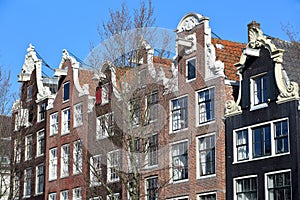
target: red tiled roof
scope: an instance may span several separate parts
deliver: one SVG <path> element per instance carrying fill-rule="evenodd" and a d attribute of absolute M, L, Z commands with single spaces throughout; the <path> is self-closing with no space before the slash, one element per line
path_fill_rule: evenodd
<path fill-rule="evenodd" d="M 239 81 L 239 78 L 237 74 L 237 70 L 235 66 L 233 65 L 239 61 L 244 47 L 245 49 L 246 45 L 247 44 L 225 40 L 214 38 L 212 38 L 212 42 L 215 47 L 216 51 L 216 60 L 218 60 L 222 61 L 225 65 L 225 75 L 227 79 L 235 81 Z"/>

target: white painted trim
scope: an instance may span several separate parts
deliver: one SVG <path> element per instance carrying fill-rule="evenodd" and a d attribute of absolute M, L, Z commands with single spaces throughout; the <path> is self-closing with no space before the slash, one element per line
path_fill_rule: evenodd
<path fill-rule="evenodd" d="M 196 80 L 197 76 L 197 59 L 195 55 L 194 57 L 192 57 L 188 59 L 186 59 L 185 66 L 186 71 L 185 76 L 186 83 L 187 82 L 191 82 L 195 80 Z M 195 69 L 195 78 L 191 79 L 189 79 L 187 78 L 188 74 L 188 62 L 192 60 L 195 60 L 195 67 L 194 65 Z"/>
<path fill-rule="evenodd" d="M 233 194 L 234 198 L 232 199 L 237 200 L 236 193 L 237 192 L 236 189 L 236 184 L 237 180 L 239 180 L 251 178 L 256 178 L 257 185 L 256 183 L 257 189 L 257 196 L 258 194 L 258 184 L 257 180 L 258 182 L 257 177 L 259 176 L 255 175 L 247 175 L 245 176 L 233 178 Z"/>
<path fill-rule="evenodd" d="M 188 94 L 185 94 L 180 96 L 169 100 L 169 120 L 170 118 L 169 123 L 169 133 L 171 134 L 180 132 L 188 130 L 188 126 L 187 127 L 187 128 L 180 129 L 175 131 L 173 131 L 173 127 L 172 124 L 173 126 L 172 115 L 172 101 L 178 99 L 186 97 L 188 98 L 187 107 L 187 111 L 189 107 L 189 101 Z M 188 125 L 189 125 L 189 120 L 187 120 Z M 189 116 L 189 113 L 188 114 Z"/>

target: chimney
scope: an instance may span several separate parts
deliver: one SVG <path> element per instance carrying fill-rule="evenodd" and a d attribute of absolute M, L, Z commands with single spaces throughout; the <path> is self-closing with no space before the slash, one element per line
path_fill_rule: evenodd
<path fill-rule="evenodd" d="M 257 21 L 253 21 L 251 22 L 247 25 L 248 27 L 248 43 L 250 41 L 249 32 L 250 29 L 254 27 L 260 29 L 260 23 L 256 22 Z"/>

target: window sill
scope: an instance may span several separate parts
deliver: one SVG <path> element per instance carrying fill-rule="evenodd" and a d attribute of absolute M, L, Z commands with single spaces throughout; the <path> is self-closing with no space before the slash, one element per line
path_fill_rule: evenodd
<path fill-rule="evenodd" d="M 121 181 L 118 179 L 114 180 L 107 180 L 107 183 L 115 183 Z"/>
<path fill-rule="evenodd" d="M 186 79 L 187 84 L 188 83 L 196 80 L 196 77 L 192 79 Z"/>
<path fill-rule="evenodd" d="M 50 134 L 49 137 L 55 136 L 59 134 L 57 133 L 52 133 L 54 134 Z"/>
<path fill-rule="evenodd" d="M 250 110 L 251 111 L 252 111 L 264 108 L 268 107 L 268 104 L 267 103 L 264 103 L 256 105 L 251 105 Z"/>
<path fill-rule="evenodd" d="M 173 184 L 177 184 L 184 183 L 189 181 L 189 179 L 183 179 L 179 180 L 174 181 L 173 179 L 171 183 Z"/>
<path fill-rule="evenodd" d="M 150 170 L 158 167 L 158 164 L 154 164 L 156 165 L 148 165 L 143 169 L 147 170 Z"/>
<path fill-rule="evenodd" d="M 62 133 L 61 132 L 61 136 L 62 136 L 70 134 L 70 131 Z"/>
<path fill-rule="evenodd" d="M 216 122 L 215 119 L 201 123 L 199 123 L 195 126 L 197 127 L 201 127 L 207 125 L 212 124 Z"/>
<path fill-rule="evenodd" d="M 44 156 L 46 154 L 42 153 L 44 154 L 35 155 L 37 156 L 34 158 L 38 158 Z"/>
<path fill-rule="evenodd" d="M 284 152 L 286 153 L 282 153 L 268 156 L 264 156 L 256 158 L 247 159 L 239 161 L 235 161 L 231 164 L 237 164 L 249 162 L 253 161 L 257 161 L 266 159 L 279 157 L 281 156 L 290 155 L 290 152 Z"/>
<path fill-rule="evenodd" d="M 50 182 L 55 181 L 58 179 L 56 178 L 52 178 L 47 180 Z"/>
<path fill-rule="evenodd" d="M 182 128 L 184 129 L 180 129 L 175 131 L 171 131 L 170 134 L 175 134 L 179 132 L 187 131 L 189 129 L 187 128 Z"/>
<path fill-rule="evenodd" d="M 199 176 L 198 175 L 197 180 L 200 180 L 210 178 L 216 177 L 216 174 L 207 174 L 209 175 L 205 175 Z"/>

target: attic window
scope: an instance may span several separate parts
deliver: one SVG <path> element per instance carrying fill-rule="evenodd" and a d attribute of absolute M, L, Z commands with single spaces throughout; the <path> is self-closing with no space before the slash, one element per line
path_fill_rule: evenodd
<path fill-rule="evenodd" d="M 33 88 L 31 84 L 30 86 L 27 87 L 27 101 L 31 101 L 32 99 Z"/>
<path fill-rule="evenodd" d="M 186 80 L 189 81 L 194 80 L 196 77 L 196 60 L 197 59 L 193 58 L 186 61 Z"/>
<path fill-rule="evenodd" d="M 70 83 L 68 82 L 66 83 L 64 83 L 63 88 L 63 101 L 68 101 L 69 99 L 70 93 L 69 89 L 70 91 Z"/>
<path fill-rule="evenodd" d="M 261 75 L 251 78 L 251 109 L 253 110 L 265 107 L 267 107 L 267 103 L 268 99 L 267 94 L 267 78 L 266 74 L 262 74 L 264 75 Z"/>

